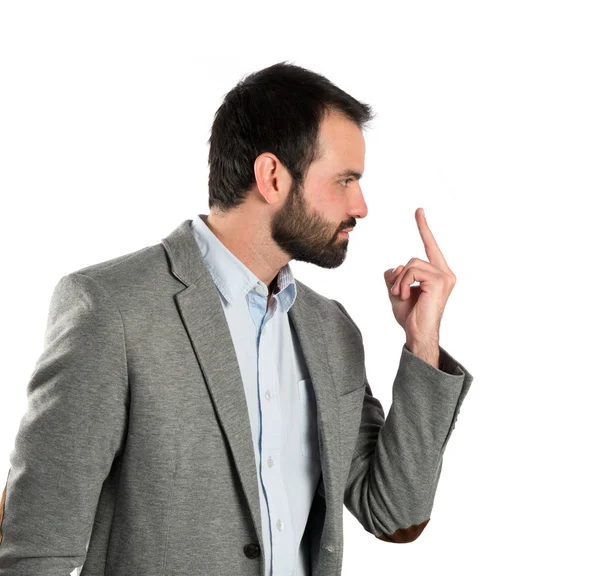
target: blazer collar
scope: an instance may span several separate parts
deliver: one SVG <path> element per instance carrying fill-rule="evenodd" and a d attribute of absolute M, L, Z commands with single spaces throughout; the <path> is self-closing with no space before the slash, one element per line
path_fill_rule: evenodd
<path fill-rule="evenodd" d="M 204 263 L 197 243 L 190 228 L 191 219 L 186 219 L 162 241 L 170 264 L 171 273 L 184 284 L 185 288 L 175 294 L 175 300 L 232 452 L 259 539 L 262 535 L 257 476 L 251 430 L 242 380 L 232 339 L 217 289 L 207 267 Z M 314 389 L 317 408 L 317 424 L 325 500 L 332 504 L 327 509 L 322 536 L 324 543 L 335 536 L 335 525 L 341 526 L 343 505 L 335 500 L 343 490 L 339 467 L 340 425 L 338 411 L 338 394 L 333 376 L 335 367 L 328 361 L 326 333 L 320 318 L 324 298 L 296 279 L 296 300 L 289 312 L 289 318 L 298 338 Z"/>

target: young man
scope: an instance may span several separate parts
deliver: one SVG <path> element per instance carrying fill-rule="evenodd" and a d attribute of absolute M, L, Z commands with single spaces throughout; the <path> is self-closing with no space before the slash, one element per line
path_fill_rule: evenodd
<path fill-rule="evenodd" d="M 429 262 L 417 258 L 383 274 L 395 318 L 406 332 L 388 418 L 367 382 L 361 333 L 340 302 L 326 298 L 294 278 L 289 263 L 293 258 L 331 269 L 344 262 L 351 228 L 368 213 L 359 182 L 364 166 L 365 145 L 362 130 L 373 116 L 369 106 L 359 102 L 320 75 L 291 64 L 281 63 L 248 76 L 228 93 L 216 114 L 210 138 L 209 213 L 182 222 L 160 243 L 62 276 L 53 292 L 44 348 L 28 386 L 28 408 L 17 433 L 0 514 L 0 575 L 67 574 L 82 564 L 81 576 L 170 575 L 340 575 L 343 555 L 342 513 L 344 504 L 368 532 L 386 542 L 411 542 L 419 536 L 429 521 L 444 451 L 473 376 L 438 344 L 440 319 L 455 280 L 420 210 L 415 215 Z"/>

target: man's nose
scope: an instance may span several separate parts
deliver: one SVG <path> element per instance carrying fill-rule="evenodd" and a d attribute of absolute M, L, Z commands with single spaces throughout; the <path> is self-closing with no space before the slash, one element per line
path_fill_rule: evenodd
<path fill-rule="evenodd" d="M 358 189 L 358 193 L 355 198 L 356 198 L 353 203 L 352 208 L 351 214 L 358 218 L 365 218 L 368 213 L 368 208 L 361 189 L 359 185 Z"/>

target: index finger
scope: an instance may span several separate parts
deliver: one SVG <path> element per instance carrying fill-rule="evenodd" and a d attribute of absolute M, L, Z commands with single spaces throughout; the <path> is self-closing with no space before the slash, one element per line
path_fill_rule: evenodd
<path fill-rule="evenodd" d="M 431 264 L 447 271 L 450 270 L 448 265 L 426 221 L 423 208 L 417 208 L 415 215 L 420 235 L 424 244 L 427 256 Z"/>

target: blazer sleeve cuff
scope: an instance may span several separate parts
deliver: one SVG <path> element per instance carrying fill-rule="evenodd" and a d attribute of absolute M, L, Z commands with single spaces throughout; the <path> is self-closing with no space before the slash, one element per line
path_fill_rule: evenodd
<path fill-rule="evenodd" d="M 444 451 L 452 431 L 455 427 L 456 422 L 461 406 L 474 378 L 470 372 L 440 345 L 439 369 L 409 351 L 404 343 L 402 350 L 398 375 L 398 382 L 394 389 L 394 397 L 398 397 L 402 403 L 412 405 L 421 414 L 424 420 L 429 420 L 432 430 L 438 430 L 433 436 L 441 437 L 441 452 Z"/>
<path fill-rule="evenodd" d="M 439 369 L 432 365 L 410 351 L 404 342 L 402 350 L 401 362 L 408 362 L 422 365 L 421 369 L 431 369 L 431 375 L 435 378 L 435 374 L 440 372 L 446 375 L 459 376 L 461 381 L 468 374 L 471 376 L 465 367 L 460 363 L 441 346 L 439 346 Z M 444 377 L 440 373 L 437 377 Z"/>

